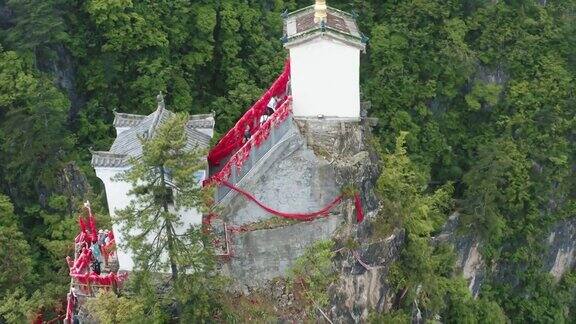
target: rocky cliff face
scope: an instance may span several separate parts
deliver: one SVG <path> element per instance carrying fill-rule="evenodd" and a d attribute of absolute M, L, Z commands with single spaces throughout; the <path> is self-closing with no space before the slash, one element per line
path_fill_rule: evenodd
<path fill-rule="evenodd" d="M 84 105 L 86 101 L 82 94 L 78 90 L 76 84 L 76 74 L 77 76 L 76 62 L 68 49 L 62 44 L 49 45 L 49 46 L 41 52 L 37 53 L 38 59 L 38 68 L 42 71 L 48 73 L 53 76 L 55 85 L 66 93 L 70 101 L 70 107 L 68 115 L 69 122 L 74 122 L 79 112 Z M 51 55 L 45 53 L 47 53 L 54 53 Z"/>
<path fill-rule="evenodd" d="M 358 233 L 360 248 L 356 251 L 345 250 L 337 256 L 336 261 L 339 274 L 339 281 L 330 287 L 329 292 L 331 299 L 330 318 L 337 323 L 366 322 L 371 311 L 383 312 L 391 309 L 395 301 L 395 292 L 390 289 L 387 280 L 389 268 L 399 256 L 404 242 L 404 231 L 399 229 L 387 238 L 370 242 L 362 232 Z"/>
<path fill-rule="evenodd" d="M 556 223 L 553 227 L 549 235 L 546 239 L 545 244 L 547 251 L 544 260 L 544 269 L 550 273 L 558 282 L 564 274 L 576 266 L 576 217 Z"/>
<path fill-rule="evenodd" d="M 281 279 L 299 256 L 317 240 L 333 238 L 338 243 L 335 264 L 340 279 L 328 289 L 332 305 L 327 314 L 334 322 L 365 322 L 373 309 L 380 311 L 390 310 L 396 299 L 387 282 L 388 269 L 399 256 L 404 240 L 404 231 L 399 229 L 386 238 L 373 241 L 369 221 L 357 225 L 355 208 L 352 201 L 346 200 L 326 218 L 310 222 L 284 223 L 273 228 L 261 228 L 260 224 L 275 218 L 241 196 L 226 197 L 221 219 L 234 226 L 243 226 L 257 229 L 231 235 L 233 256 L 224 264 L 223 271 L 234 279 L 237 291 L 242 291 L 246 294 L 264 294 L 280 309 L 290 309 L 294 297 L 287 293 Z M 378 202 L 373 189 L 379 173 L 378 159 L 368 144 L 369 126 L 365 123 L 307 119 L 296 120 L 276 149 L 263 161 L 256 166 L 258 172 L 252 172 L 239 182 L 239 186 L 252 193 L 260 200 L 276 209 L 284 211 L 303 211 L 317 210 L 340 194 L 341 187 L 351 185 L 361 189 L 367 221 L 377 214 Z M 354 249 L 343 247 L 345 241 L 354 241 L 358 246 Z M 288 318 L 296 321 L 301 317 L 296 309 Z"/>
<path fill-rule="evenodd" d="M 452 245 L 456 254 L 456 275 L 460 275 L 469 282 L 468 286 L 473 296 L 477 297 L 480 291 L 481 286 L 486 274 L 486 265 L 480 252 L 480 239 L 474 235 L 468 234 L 462 234 L 458 232 L 459 218 L 459 213 L 455 213 L 448 218 L 441 233 L 432 239 L 432 244 L 436 244 L 446 242 Z"/>
<path fill-rule="evenodd" d="M 338 273 L 338 281 L 329 287 L 330 307 L 325 314 L 334 322 L 366 322 L 371 312 L 385 312 L 394 308 L 398 298 L 397 293 L 388 283 L 388 271 L 401 253 L 405 238 L 403 230 L 397 229 L 389 237 L 375 240 L 372 235 L 369 221 L 356 225 L 354 204 L 347 200 L 325 218 L 310 222 L 282 222 L 272 226 L 260 226 L 277 218 L 241 196 L 228 197 L 221 218 L 231 225 L 248 227 L 249 231 L 233 234 L 231 241 L 232 257 L 224 265 L 224 272 L 234 279 L 236 290 L 249 295 L 255 292 L 266 295 L 276 307 L 290 313 L 285 319 L 294 320 L 305 319 L 305 314 L 293 306 L 294 298 L 282 279 L 298 257 L 317 240 L 333 238 L 338 244 L 334 264 Z M 260 200 L 276 209 L 289 212 L 317 210 L 339 194 L 341 186 L 352 185 L 361 188 L 364 206 L 368 221 L 377 214 L 379 205 L 373 189 L 379 173 L 379 162 L 368 145 L 369 127 L 363 123 L 311 120 L 297 120 L 276 149 L 262 162 L 256 165 L 257 172 L 253 172 L 240 181 L 239 186 L 252 193 Z M 431 240 L 431 245 L 446 242 L 454 246 L 457 258 L 455 266 L 457 273 L 465 278 L 473 295 L 478 296 L 488 271 L 486 263 L 481 254 L 482 244 L 481 239 L 459 227 L 459 214 L 455 213 L 449 217 L 441 233 Z M 556 224 L 546 239 L 545 269 L 558 279 L 576 263 L 576 218 Z M 355 242 L 356 248 L 345 247 L 346 240 Z"/>
<path fill-rule="evenodd" d="M 291 129 L 277 145 L 238 185 L 274 209 L 289 212 L 307 212 L 321 209 L 339 195 L 343 186 L 352 185 L 362 190 L 364 208 L 368 215 L 378 206 L 372 189 L 378 174 L 377 162 L 367 146 L 368 126 L 362 123 L 324 120 L 297 120 L 291 125 Z M 224 266 L 224 271 L 235 280 L 239 288 L 245 291 L 249 288 L 265 286 L 268 280 L 284 276 L 293 263 L 310 245 L 319 240 L 353 235 L 363 227 L 356 225 L 354 203 L 348 199 L 335 208 L 328 217 L 310 222 L 283 223 L 272 228 L 261 228 L 260 224 L 276 218 L 242 196 L 225 197 L 221 218 L 232 226 L 241 226 L 255 229 L 233 234 L 231 239 L 233 255 Z M 375 253 L 361 250 L 361 254 L 368 253 L 367 260 L 377 262 Z"/>
<path fill-rule="evenodd" d="M 478 296 L 481 286 L 484 281 L 487 270 L 486 264 L 482 257 L 480 250 L 482 244 L 480 239 L 474 235 L 457 232 L 459 216 L 460 214 L 456 213 L 450 217 L 441 234 L 433 239 L 434 242 L 448 242 L 453 245 L 457 258 L 456 267 L 457 273 L 461 274 L 469 283 L 469 288 L 474 296 Z M 560 280 L 564 274 L 572 269 L 576 266 L 576 218 L 571 218 L 559 222 L 554 225 L 547 236 L 543 238 L 543 243 L 545 248 L 542 256 L 543 264 L 543 270 L 550 273 L 554 277 L 556 281 Z M 497 264 L 495 269 L 501 266 Z"/>

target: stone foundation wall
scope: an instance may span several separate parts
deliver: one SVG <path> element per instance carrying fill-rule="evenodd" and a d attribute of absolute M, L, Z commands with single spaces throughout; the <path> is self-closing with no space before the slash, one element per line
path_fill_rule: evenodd
<path fill-rule="evenodd" d="M 324 120 L 295 120 L 293 129 L 285 135 L 286 141 L 284 145 L 275 149 L 240 182 L 238 186 L 251 193 L 263 203 L 277 210 L 285 212 L 312 212 L 323 208 L 341 193 L 341 188 L 346 185 L 353 185 L 361 189 L 365 209 L 367 213 L 378 206 L 372 189 L 379 171 L 373 155 L 369 154 L 366 142 L 365 126 L 358 121 Z M 231 235 L 231 248 L 233 256 L 223 266 L 223 271 L 233 278 L 239 289 L 249 287 L 262 286 L 267 280 L 284 276 L 292 264 L 310 246 L 316 241 L 331 238 L 339 228 L 348 235 L 356 230 L 354 209 L 351 201 L 346 200 L 326 218 L 310 222 L 298 222 L 271 229 L 263 229 Z M 222 205 L 221 219 L 234 226 L 251 225 L 278 217 L 268 213 L 241 195 L 235 194 Z"/>

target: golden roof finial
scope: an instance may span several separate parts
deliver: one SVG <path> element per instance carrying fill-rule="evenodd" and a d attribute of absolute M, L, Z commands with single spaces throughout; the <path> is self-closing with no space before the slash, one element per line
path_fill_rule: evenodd
<path fill-rule="evenodd" d="M 326 0 L 316 0 L 314 7 L 315 12 L 314 15 L 314 19 L 315 23 L 326 22 L 327 13 L 327 9 Z"/>

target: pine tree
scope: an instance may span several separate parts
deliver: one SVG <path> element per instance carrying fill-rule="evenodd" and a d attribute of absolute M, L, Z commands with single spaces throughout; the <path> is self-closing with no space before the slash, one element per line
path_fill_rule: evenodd
<path fill-rule="evenodd" d="M 31 284 L 31 280 L 33 276 L 32 271 L 33 262 L 30 253 L 30 247 L 18 227 L 15 215 L 13 213 L 13 207 L 7 196 L 0 195 L 0 258 L 2 261 L 0 264 L 0 296 L 5 296 L 9 290 Z"/>
<path fill-rule="evenodd" d="M 191 319 L 209 318 L 213 313 L 218 288 L 218 277 L 213 274 L 214 264 L 213 252 L 208 246 L 206 238 L 198 226 L 190 225 L 186 228 L 184 220 L 180 215 L 181 211 L 193 208 L 204 211 L 205 191 L 201 189 L 194 174 L 204 169 L 203 158 L 204 152 L 196 149 L 186 150 L 187 139 L 185 129 L 188 118 L 188 114 L 177 114 L 156 129 L 151 138 L 142 141 L 143 151 L 141 158 L 132 160 L 132 168 L 118 178 L 133 184 L 133 189 L 130 194 L 134 198 L 128 207 L 118 212 L 117 221 L 121 224 L 127 247 L 132 250 L 136 268 L 134 273 L 137 278 L 134 290 L 150 304 L 149 308 L 156 316 L 159 309 L 173 308 L 174 312 L 168 316 Z M 150 298 L 150 292 L 155 292 L 154 283 L 155 274 L 165 272 L 169 267 L 171 275 L 170 279 L 172 289 L 161 298 Z M 162 304 L 167 300 L 176 301 L 170 305 Z"/>
<path fill-rule="evenodd" d="M 191 270 L 196 271 L 204 267 L 206 253 L 200 242 L 201 237 L 197 228 L 191 226 L 184 231 L 180 230 L 185 225 L 178 211 L 190 208 L 202 208 L 202 193 L 195 177 L 196 173 L 203 169 L 202 152 L 198 150 L 185 150 L 187 140 L 185 129 L 188 118 L 187 114 L 179 114 L 157 128 L 152 138 L 143 141 L 143 153 L 141 157 L 132 161 L 132 168 L 121 175 L 120 179 L 130 182 L 134 187 L 130 193 L 133 199 L 129 207 L 119 212 L 117 221 L 123 226 L 123 233 L 127 239 L 127 245 L 134 253 L 137 269 L 159 273 L 169 266 L 173 280 L 178 280 L 179 273 Z"/>

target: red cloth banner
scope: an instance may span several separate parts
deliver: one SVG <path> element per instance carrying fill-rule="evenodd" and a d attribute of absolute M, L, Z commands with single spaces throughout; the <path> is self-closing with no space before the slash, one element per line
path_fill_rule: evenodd
<path fill-rule="evenodd" d="M 362 222 L 364 218 L 364 214 L 362 206 L 360 194 L 358 193 L 356 193 L 354 197 L 354 201 L 357 215 L 357 223 L 361 223 Z"/>
<path fill-rule="evenodd" d="M 342 201 L 342 195 L 337 197 L 325 207 L 320 210 L 314 212 L 306 213 L 288 213 L 275 210 L 265 205 L 259 201 L 251 194 L 233 185 L 227 181 L 223 181 L 222 184 L 239 193 L 246 197 L 255 203 L 263 209 L 272 214 L 277 216 L 289 219 L 295 219 L 305 221 L 309 221 L 313 220 L 317 218 L 326 217 L 330 211 Z"/>
<path fill-rule="evenodd" d="M 97 275 L 90 270 L 90 265 L 93 260 L 92 252 L 89 247 L 93 244 L 97 244 L 98 235 L 95 218 L 91 210 L 89 202 L 85 202 L 85 207 L 88 212 L 88 218 L 87 222 L 80 216 L 79 223 L 81 232 L 75 237 L 75 244 L 83 247 L 73 262 L 70 257 L 66 257 L 66 261 L 69 267 L 71 277 L 80 283 L 85 284 L 92 283 L 90 284 L 110 285 L 115 284 L 125 279 L 126 274 L 120 275 L 113 273 Z M 107 233 L 108 239 L 108 243 L 101 246 L 102 252 L 106 257 L 115 251 L 115 238 L 112 230 Z"/>
<path fill-rule="evenodd" d="M 67 305 L 66 314 L 65 323 L 71 323 L 73 318 L 74 308 L 74 297 L 72 292 L 69 292 L 67 296 Z"/>
<path fill-rule="evenodd" d="M 98 275 L 94 273 L 78 274 L 71 274 L 71 277 L 81 284 L 94 284 L 108 286 L 116 285 L 120 282 L 126 278 L 126 274 L 117 275 L 113 272 L 103 275 Z"/>
<path fill-rule="evenodd" d="M 88 203 L 86 209 L 87 207 L 88 213 L 88 225 L 91 233 L 92 239 L 92 240 L 96 240 L 97 238 L 97 230 L 95 218 L 91 210 L 90 204 Z"/>
<path fill-rule="evenodd" d="M 280 217 L 305 221 L 310 221 L 319 218 L 328 216 L 328 213 L 343 200 L 343 196 L 341 195 L 337 197 L 325 207 L 318 211 L 306 213 L 289 213 L 278 211 L 263 204 L 252 194 L 237 187 L 227 181 L 223 181 L 222 185 L 226 186 L 231 189 L 241 194 L 256 204 L 263 209 L 272 214 Z M 354 199 L 357 217 L 356 216 L 358 224 L 363 221 L 364 217 L 361 201 L 359 193 L 356 193 Z"/>
<path fill-rule="evenodd" d="M 87 228 L 85 223 L 84 222 L 82 218 L 82 216 L 80 216 L 79 219 L 79 225 L 82 233 L 86 233 Z"/>
<path fill-rule="evenodd" d="M 242 145 L 240 149 L 236 152 L 222 168 L 219 172 L 213 175 L 203 183 L 204 186 L 215 183 L 216 184 L 220 184 L 224 181 L 228 180 L 231 175 L 232 169 L 234 167 L 240 169 L 245 161 L 249 158 L 249 155 L 254 146 L 254 145 L 259 146 L 268 138 L 272 127 L 276 127 L 288 117 L 292 110 L 292 99 L 289 95 L 266 122 L 262 124 L 248 141 Z"/>
<path fill-rule="evenodd" d="M 233 128 L 228 131 L 220 140 L 214 148 L 208 153 L 208 160 L 211 165 L 219 165 L 222 159 L 223 159 L 231 154 L 242 146 L 243 136 L 248 125 L 252 134 L 259 128 L 259 119 L 265 112 L 268 103 L 273 96 L 278 96 L 282 101 L 286 96 L 286 91 L 287 85 L 290 75 L 290 65 L 288 59 L 284 70 L 277 80 L 272 85 L 263 95 L 238 121 Z"/>
<path fill-rule="evenodd" d="M 74 260 L 74 264 L 70 270 L 71 275 L 72 274 L 85 272 L 83 271 L 88 267 L 89 267 L 92 257 L 92 253 L 90 249 L 84 248 L 77 258 Z"/>

